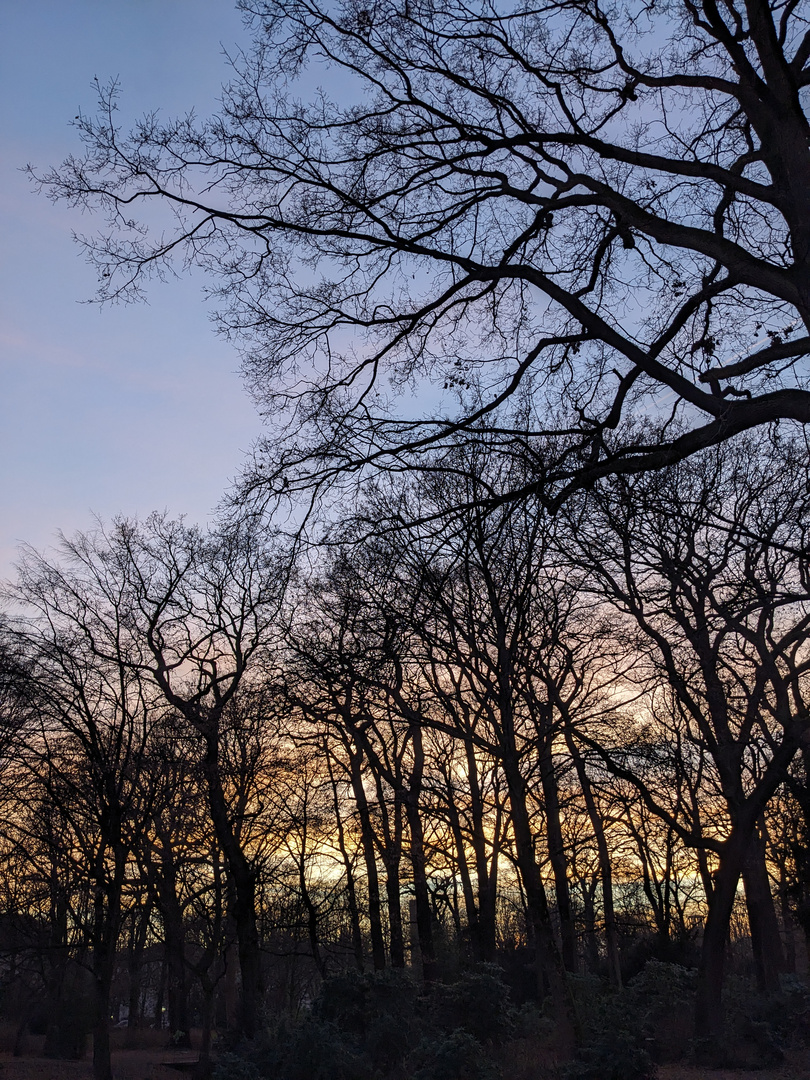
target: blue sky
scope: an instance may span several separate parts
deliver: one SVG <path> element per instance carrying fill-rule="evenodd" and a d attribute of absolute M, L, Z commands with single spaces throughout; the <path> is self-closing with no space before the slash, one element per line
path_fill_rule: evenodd
<path fill-rule="evenodd" d="M 187 279 L 151 288 L 148 304 L 102 309 L 82 302 L 93 296 L 96 278 L 71 239 L 71 230 L 92 232 L 94 221 L 33 193 L 20 168 L 27 163 L 45 169 L 81 147 L 70 124 L 78 109 L 94 108 L 93 78 L 120 77 L 123 120 L 157 108 L 170 115 L 193 108 L 202 116 L 213 110 L 227 70 L 222 50 L 248 43 L 238 15 L 229 0 L 1 0 L 3 34 L 0 49 L 1 115 L 0 216 L 0 578 L 11 575 L 17 544 L 23 540 L 41 548 L 53 544 L 58 528 L 68 533 L 93 526 L 93 513 L 107 519 L 117 513 L 143 516 L 156 508 L 203 523 L 221 496 L 260 430 L 260 422 L 240 383 L 236 352 L 213 332 L 202 297 L 202 279 Z"/>

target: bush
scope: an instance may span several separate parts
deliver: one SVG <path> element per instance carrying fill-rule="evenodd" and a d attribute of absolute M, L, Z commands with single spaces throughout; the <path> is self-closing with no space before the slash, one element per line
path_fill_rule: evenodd
<path fill-rule="evenodd" d="M 342 1031 L 363 1039 L 369 1030 L 382 1018 L 389 1018 L 407 1027 L 413 1023 L 419 990 L 415 982 L 404 972 L 388 970 L 362 975 L 355 971 L 346 971 L 326 979 L 312 1010 L 313 1016 L 334 1024 Z"/>
<path fill-rule="evenodd" d="M 780 1045 L 786 1048 L 792 1045 L 806 1045 L 810 1036 L 810 987 L 795 976 L 782 976 L 780 993 L 765 999 L 756 996 L 755 1000 L 761 1021 L 769 1025 L 773 1030 Z"/>
<path fill-rule="evenodd" d="M 512 1028 L 511 1038 L 538 1040 L 542 1042 L 548 1042 L 553 1039 L 556 1031 L 556 1023 L 549 1017 L 543 1015 L 534 1003 L 525 1003 L 518 1009 L 513 1011 L 511 1018 Z"/>
<path fill-rule="evenodd" d="M 383 1014 L 374 1018 L 368 1026 L 364 1041 L 365 1051 L 374 1065 L 386 1070 L 401 1062 L 412 1048 L 415 1036 L 415 1027 L 413 1023 L 403 1023 L 401 1019 L 393 1014 Z"/>
<path fill-rule="evenodd" d="M 212 1080 L 262 1080 L 263 1074 L 255 1064 L 241 1056 L 231 1053 L 223 1053 L 218 1059 L 212 1073 Z"/>
<path fill-rule="evenodd" d="M 435 1039 L 424 1039 L 408 1060 L 408 1076 L 416 1080 L 495 1080 L 498 1074 L 493 1063 L 482 1054 L 480 1043 L 467 1031 L 458 1030 Z"/>
<path fill-rule="evenodd" d="M 679 965 L 650 960 L 641 973 L 631 981 L 625 993 L 625 1027 L 642 1040 L 656 1062 L 679 1061 L 688 1051 L 694 1025 L 694 1004 L 696 985 L 696 972 Z"/>
<path fill-rule="evenodd" d="M 582 1028 L 583 1042 L 576 1061 L 565 1067 L 561 1075 L 568 1080 L 647 1080 L 655 1074 L 655 1061 L 678 1060 L 689 1046 L 692 1027 L 695 973 L 676 965 L 651 960 L 624 990 L 617 991 L 594 977 L 573 978 L 570 982 Z"/>
<path fill-rule="evenodd" d="M 698 1061 L 714 1066 L 749 1069 L 766 1068 L 783 1062 L 785 1050 L 805 1040 L 810 1018 L 810 989 L 794 977 L 783 977 L 780 992 L 765 997 L 756 992 L 747 981 L 737 978 L 728 979 L 724 995 L 725 1027 L 723 1040 L 694 1041 L 693 1053 Z"/>
<path fill-rule="evenodd" d="M 500 1043 L 513 1032 L 513 1012 L 509 1003 L 509 991 L 503 980 L 503 973 L 496 965 L 482 964 L 462 975 L 458 981 L 449 985 L 436 984 L 431 990 L 427 1005 L 440 1027 L 447 1032 L 464 1031 L 482 1043 Z"/>
<path fill-rule="evenodd" d="M 277 1080 L 381 1080 L 389 1076 L 436 1080 L 491 1080 L 497 1074 L 481 1043 L 500 1043 L 514 1029 L 507 990 L 498 968 L 488 964 L 469 972 L 451 985 L 435 984 L 424 997 L 408 974 L 391 970 L 362 975 L 350 970 L 326 979 L 309 1015 L 291 1026 L 282 1022 L 261 1041 L 239 1047 L 235 1053 L 221 1055 L 215 1080 L 258 1080 L 267 1076 Z"/>
<path fill-rule="evenodd" d="M 334 1023 L 312 1016 L 293 1031 L 278 1072 L 279 1080 L 371 1080 L 374 1071 L 371 1062 L 353 1042 Z"/>
<path fill-rule="evenodd" d="M 309 1016 L 302 1021 L 289 1027 L 282 1022 L 271 1032 L 267 1032 L 261 1039 L 241 1044 L 232 1050 L 218 1053 L 212 1080 L 343 1080 L 371 1080 L 373 1070 L 370 1062 L 361 1052 L 352 1038 L 332 1023 L 313 1016 Z"/>
<path fill-rule="evenodd" d="M 605 1032 L 601 1039 L 583 1047 L 578 1053 L 577 1060 L 563 1067 L 560 1074 L 562 1080 L 654 1080 L 656 1074 L 654 1063 L 649 1055 L 633 1036 L 624 1031 L 618 1031 L 609 1035 Z"/>

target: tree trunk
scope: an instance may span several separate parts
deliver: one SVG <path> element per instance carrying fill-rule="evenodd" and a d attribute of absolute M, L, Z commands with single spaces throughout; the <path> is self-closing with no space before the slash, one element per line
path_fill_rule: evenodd
<path fill-rule="evenodd" d="M 334 775 L 331 757 L 325 739 L 324 751 L 333 797 L 333 805 L 337 830 L 338 844 L 345 870 L 347 886 L 347 904 L 349 913 L 353 952 L 357 969 L 361 974 L 364 969 L 364 958 L 363 945 L 356 891 L 353 865 L 347 849 L 345 831 L 336 781 Z"/>
<path fill-rule="evenodd" d="M 167 961 L 164 953 L 161 963 L 157 993 L 155 999 L 153 1018 L 153 1028 L 160 1031 L 163 1027 L 164 1013 L 164 1003 L 167 975 Z"/>
<path fill-rule="evenodd" d="M 750 828 L 745 836 L 740 828 L 736 825 L 724 845 L 715 879 L 704 930 L 696 993 L 695 1012 L 695 1034 L 704 1044 L 705 1052 L 711 1057 L 716 1050 L 716 1041 L 722 1033 L 723 1023 L 722 995 L 723 991 L 725 954 L 730 922 L 742 871 L 743 861 L 750 842 Z"/>
<path fill-rule="evenodd" d="M 417 724 L 412 727 L 413 763 L 407 791 L 403 793 L 410 832 L 410 853 L 414 883 L 417 927 L 424 982 L 430 984 L 437 976 L 432 924 L 432 916 L 426 871 L 423 828 L 419 805 L 424 767 L 424 753 L 421 727 Z"/>
<path fill-rule="evenodd" d="M 93 1080 L 112 1080 L 110 1037 L 110 1008 L 111 992 L 115 968 L 116 952 L 121 923 L 121 899 L 128 854 L 120 842 L 120 820 L 113 812 L 108 823 L 108 835 L 113 837 L 108 846 L 97 851 L 94 869 L 94 888 L 92 944 L 92 968 L 94 995 L 93 1052 Z M 111 877 L 105 860 L 110 853 L 113 859 L 113 871 Z"/>
<path fill-rule="evenodd" d="M 394 857 L 388 856 L 385 861 L 386 869 L 386 892 L 389 926 L 389 948 L 392 967 L 400 969 L 405 968 L 405 951 L 402 914 L 399 871 L 400 865 L 399 854 Z"/>
<path fill-rule="evenodd" d="M 209 1080 L 212 1071 L 211 1054 L 211 1040 L 214 1016 L 214 997 L 215 983 L 207 974 L 198 972 L 200 980 L 202 995 L 202 1020 L 199 1054 L 198 1061 L 193 1074 L 194 1080 Z"/>
<path fill-rule="evenodd" d="M 467 932 L 476 960 L 482 960 L 481 940 L 479 919 L 469 866 L 467 858 L 459 813 L 455 803 L 454 794 L 448 777 L 447 782 L 447 814 L 456 850 L 456 863 L 461 881 Z"/>
<path fill-rule="evenodd" d="M 112 1080 L 111 1055 L 109 1024 L 108 1018 L 100 1012 L 109 1001 L 109 993 L 107 988 L 96 985 L 96 1019 L 93 1026 L 93 1074 L 94 1080 Z"/>
<path fill-rule="evenodd" d="M 774 993 L 779 991 L 779 978 L 786 970 L 784 950 L 766 865 L 766 841 L 761 823 L 754 831 L 743 863 L 742 872 L 758 992 L 764 994 Z"/>
<path fill-rule="evenodd" d="M 65 1057 L 65 1035 L 64 1026 L 60 1021 L 63 991 L 68 967 L 69 955 L 67 936 L 68 932 L 68 900 L 56 864 L 52 861 L 50 889 L 50 921 L 49 946 L 46 956 L 47 960 L 46 1002 L 48 1010 L 48 1020 L 43 1052 L 45 1057 Z"/>
<path fill-rule="evenodd" d="M 591 883 L 581 880 L 581 891 L 583 903 L 583 912 L 585 947 L 589 970 L 594 974 L 599 971 L 599 951 L 597 938 L 596 917 L 594 899 L 598 884 L 598 879 L 594 877 Z"/>
<path fill-rule="evenodd" d="M 239 973 L 238 952 L 238 944 L 235 938 L 235 931 L 232 918 L 229 914 L 226 919 L 228 941 L 225 948 L 224 995 L 224 1001 L 220 1004 L 224 1006 L 224 1021 L 226 1029 L 231 1032 L 237 1032 L 239 1024 L 239 1014 L 240 1008 L 238 978 Z"/>
<path fill-rule="evenodd" d="M 212 820 L 219 845 L 225 856 L 233 889 L 231 912 L 236 930 L 241 981 L 241 1001 L 239 1031 L 246 1038 L 253 1039 L 258 1030 L 263 992 L 258 931 L 255 908 L 255 872 L 244 853 L 230 821 L 227 802 L 219 771 L 219 739 L 217 721 L 213 718 L 206 739 L 204 766 Z"/>
<path fill-rule="evenodd" d="M 481 794 L 475 750 L 471 738 L 465 738 L 468 783 L 470 792 L 470 811 L 472 823 L 472 843 L 475 860 L 478 902 L 477 907 L 476 944 L 479 961 L 494 962 L 496 955 L 496 896 L 497 874 L 497 846 L 500 820 L 497 823 L 490 866 L 487 859 L 487 840 L 484 819 L 484 806 Z"/>
<path fill-rule="evenodd" d="M 320 947 L 319 932 L 319 914 L 316 905 L 311 896 L 306 877 L 306 857 L 305 844 L 302 843 L 298 864 L 299 888 L 303 905 L 306 912 L 307 931 L 312 957 L 319 974 L 322 979 L 326 977 L 327 971 L 327 964 Z"/>
<path fill-rule="evenodd" d="M 565 739 L 574 763 L 589 818 L 596 842 L 602 887 L 606 948 L 611 981 L 615 987 L 621 988 L 622 983 L 621 966 L 615 917 L 612 876 L 612 867 L 602 818 L 598 810 L 583 758 L 570 730 L 566 726 Z"/>
<path fill-rule="evenodd" d="M 544 980 L 547 980 L 552 1000 L 553 1013 L 563 1045 L 573 1047 L 579 1040 L 579 1026 L 564 967 L 556 946 L 545 889 L 535 855 L 534 844 L 526 801 L 525 785 L 513 753 L 505 753 L 504 758 L 504 770 L 507 782 L 517 865 L 526 898 L 527 915 L 538 956 L 538 988 L 542 996 Z"/>
<path fill-rule="evenodd" d="M 169 869 L 164 858 L 164 873 L 158 885 L 158 900 L 164 932 L 164 953 L 167 977 L 167 1009 L 171 1044 L 185 1049 L 191 1045 L 188 1009 L 188 980 L 185 951 L 185 935 L 182 908 L 177 899 L 174 868 L 170 853 L 168 854 Z"/>
<path fill-rule="evenodd" d="M 396 797 L 392 808 L 388 797 L 387 799 L 382 777 L 375 769 L 375 783 L 381 820 L 381 854 L 386 876 L 385 884 L 389 935 L 389 951 L 392 967 L 400 969 L 405 968 L 405 951 L 401 905 L 401 891 L 400 870 L 402 846 L 402 809 L 401 800 Z"/>
<path fill-rule="evenodd" d="M 101 888 L 97 885 L 97 894 L 94 904 L 93 952 L 92 965 L 94 1000 L 93 1041 L 93 1080 L 112 1080 L 110 1036 L 109 1030 L 110 1020 L 109 1011 L 115 959 L 115 943 L 117 915 L 116 910 L 107 910 L 106 899 Z M 115 898 L 113 898 L 111 907 L 115 907 Z"/>
<path fill-rule="evenodd" d="M 570 896 L 567 865 L 561 820 L 559 794 L 549 738 L 544 736 L 540 741 L 539 759 L 546 818 L 548 851 L 554 877 L 556 902 L 560 928 L 562 960 L 566 970 L 573 973 L 577 971 L 577 941 Z"/>
<path fill-rule="evenodd" d="M 361 754 L 350 747 L 350 773 L 352 788 L 360 822 L 361 839 L 367 878 L 368 900 L 368 911 L 372 949 L 372 961 L 374 970 L 384 970 L 386 965 L 385 956 L 385 945 L 382 926 L 379 880 L 377 867 L 375 839 L 361 772 Z"/>

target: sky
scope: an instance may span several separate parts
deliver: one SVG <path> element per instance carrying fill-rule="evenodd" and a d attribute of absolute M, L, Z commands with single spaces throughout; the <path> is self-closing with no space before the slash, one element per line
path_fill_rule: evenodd
<path fill-rule="evenodd" d="M 215 335 L 203 298 L 201 277 L 150 286 L 148 304 L 102 308 L 88 302 L 95 293 L 95 276 L 72 237 L 72 231 L 93 232 L 94 220 L 37 195 L 21 170 L 27 163 L 44 170 L 82 148 L 71 122 L 78 110 L 94 111 L 93 78 L 121 80 L 121 115 L 132 120 L 154 108 L 169 116 L 193 109 L 201 116 L 213 111 L 228 68 L 222 52 L 248 43 L 246 33 L 230 0 L 0 0 L 2 35 L 0 43 L 0 535 L 0 579 L 10 577 L 21 541 L 45 550 L 55 544 L 58 530 L 71 534 L 119 514 L 143 517 L 155 509 L 204 524 L 236 474 L 262 426 L 238 376 L 239 357 L 229 344 Z"/>

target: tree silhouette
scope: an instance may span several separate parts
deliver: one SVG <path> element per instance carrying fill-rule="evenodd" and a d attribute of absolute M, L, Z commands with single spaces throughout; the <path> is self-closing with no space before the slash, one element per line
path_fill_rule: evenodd
<path fill-rule="evenodd" d="M 109 228 L 82 243 L 101 274 L 101 300 L 138 295 L 146 278 L 189 263 L 210 272 L 222 328 L 242 342 L 247 380 L 263 410 L 275 415 L 275 429 L 262 448 L 252 483 L 278 493 L 308 488 L 371 465 L 417 466 L 426 451 L 488 432 L 526 467 L 522 484 L 492 500 L 538 494 L 551 504 L 605 474 L 655 469 L 774 419 L 810 419 L 803 370 L 810 342 L 810 149 L 803 95 L 810 78 L 810 32 L 799 4 L 746 0 L 630 4 L 614 9 L 586 0 L 502 9 L 487 3 L 357 0 L 330 7 L 311 0 L 241 0 L 254 34 L 253 49 L 237 57 L 220 113 L 207 121 L 146 117 L 127 134 L 116 125 L 116 86 L 100 87 L 100 111 L 76 119 L 86 153 L 37 178 L 52 197 L 107 214 Z M 422 418 L 392 400 L 415 387 L 430 388 L 430 415 Z M 340 88 L 302 104 L 294 78 L 314 75 Z"/>
<path fill-rule="evenodd" d="M 22 804 L 43 805 L 47 827 L 39 830 L 41 839 L 51 838 L 67 852 L 85 889 L 79 894 L 86 910 L 72 911 L 90 948 L 93 991 L 93 1069 L 95 1080 L 111 1080 L 109 1024 L 111 994 L 131 856 L 151 823 L 154 795 L 144 763 L 150 732 L 166 707 L 138 669 L 140 642 L 130 617 L 126 586 L 112 561 L 103 557 L 91 538 L 80 536 L 73 542 L 62 540 L 66 565 L 51 563 L 33 551 L 25 552 L 18 585 L 10 595 L 24 615 L 14 622 L 16 645 L 27 656 L 33 709 L 31 730 L 17 752 L 29 778 L 22 794 Z M 59 945 L 65 945 L 66 932 L 59 930 Z"/>
<path fill-rule="evenodd" d="M 616 481 L 616 489 L 589 500 L 577 522 L 580 550 L 606 595 L 633 618 L 639 631 L 636 643 L 636 679 L 672 693 L 669 746 L 647 746 L 637 732 L 612 754 L 608 734 L 594 735 L 589 747 L 621 777 L 633 780 L 634 759 L 642 764 L 651 750 L 660 767 L 668 757 L 670 784 L 634 776 L 645 803 L 659 812 L 688 845 L 710 852 L 715 865 L 706 886 L 708 907 L 698 980 L 696 1023 L 698 1035 L 713 1040 L 722 1026 L 723 969 L 728 928 L 740 878 L 744 881 L 754 956 L 763 991 L 777 988 L 781 950 L 766 869 L 762 818 L 770 800 L 787 779 L 789 766 L 807 737 L 810 659 L 806 637 L 810 619 L 807 560 L 807 462 L 803 446 L 785 440 L 756 452 L 748 439 L 705 453 L 667 473 Z M 698 768 L 703 792 L 694 799 L 688 777 Z"/>

